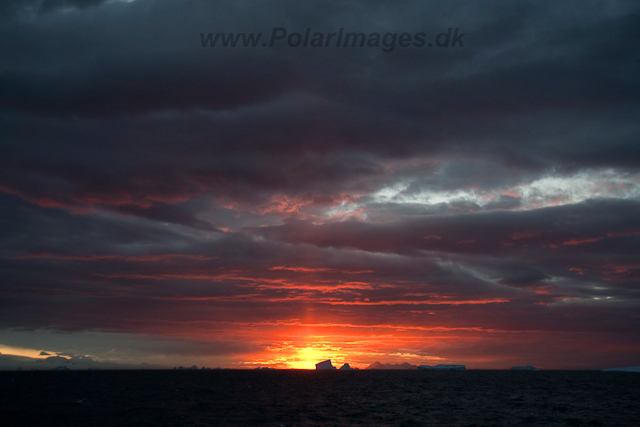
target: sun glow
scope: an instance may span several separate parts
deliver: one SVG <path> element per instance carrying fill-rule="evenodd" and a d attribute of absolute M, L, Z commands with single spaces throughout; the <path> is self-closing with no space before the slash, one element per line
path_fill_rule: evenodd
<path fill-rule="evenodd" d="M 291 369 L 315 369 L 315 364 L 321 361 L 331 358 L 331 355 L 328 349 L 312 347 L 298 348 L 296 354 L 287 362 Z"/>
<path fill-rule="evenodd" d="M 331 359 L 333 365 L 338 367 L 347 361 L 351 352 L 341 345 L 337 345 L 332 341 L 327 341 L 325 337 L 314 337 L 306 336 L 299 341 L 283 341 L 267 348 L 268 353 L 264 355 L 265 357 L 256 358 L 246 364 L 253 367 L 270 367 L 280 369 L 301 369 L 314 370 L 316 364 L 327 359 Z"/>

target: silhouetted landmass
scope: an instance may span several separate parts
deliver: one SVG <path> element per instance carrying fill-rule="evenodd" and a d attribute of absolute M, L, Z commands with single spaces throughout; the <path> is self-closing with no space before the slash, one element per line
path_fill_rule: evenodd
<path fill-rule="evenodd" d="M 198 370 L 198 367 L 195 365 L 190 366 L 192 367 L 185 367 L 181 366 L 177 367 L 174 367 L 173 370 Z M 202 370 L 210 370 L 213 368 L 203 366 L 199 369 Z M 217 368 L 215 369 L 219 369 L 221 368 Z"/>
<path fill-rule="evenodd" d="M 150 369 L 154 370 L 161 369 L 165 369 L 168 367 L 157 365 L 152 365 L 144 363 L 138 364 L 131 364 L 107 362 L 100 362 L 86 356 L 72 356 L 66 357 L 55 355 L 42 351 L 39 356 L 49 356 L 44 358 L 36 358 L 6 354 L 0 354 L 0 370 L 60 370 L 59 367 L 65 367 L 69 370 L 87 370 L 92 369 L 109 370 L 122 369 L 131 370 Z"/>
<path fill-rule="evenodd" d="M 417 369 L 418 367 L 417 365 L 413 365 L 406 362 L 399 364 L 383 364 L 377 361 L 372 364 L 365 369 L 371 369 L 394 370 L 400 370 Z"/>

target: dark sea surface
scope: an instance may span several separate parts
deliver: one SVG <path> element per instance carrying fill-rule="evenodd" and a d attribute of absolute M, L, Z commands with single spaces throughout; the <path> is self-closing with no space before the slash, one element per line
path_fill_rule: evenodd
<path fill-rule="evenodd" d="M 197 371 L 98 371 L 0 372 L 0 425 L 7 426 L 362 426 L 507 426 L 520 425 L 561 426 L 640 426 L 640 374 L 590 371 L 368 371 L 276 371 L 203 370 Z"/>

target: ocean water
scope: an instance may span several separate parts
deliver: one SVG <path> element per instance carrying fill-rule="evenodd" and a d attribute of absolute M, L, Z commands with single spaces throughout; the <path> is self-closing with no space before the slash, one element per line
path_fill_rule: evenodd
<path fill-rule="evenodd" d="M 4 426 L 319 426 L 627 426 L 640 426 L 640 374 L 590 371 L 401 371 L 356 371 L 214 370 L 210 371 L 110 371 L 0 372 L 0 424 Z"/>

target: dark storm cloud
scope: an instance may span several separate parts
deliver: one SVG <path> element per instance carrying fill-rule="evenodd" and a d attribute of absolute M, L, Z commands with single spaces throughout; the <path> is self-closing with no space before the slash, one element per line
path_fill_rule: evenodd
<path fill-rule="evenodd" d="M 199 108 L 208 109 L 230 109 L 267 100 L 281 93 L 293 90 L 295 78 L 282 69 L 277 69 L 267 61 L 260 63 L 257 70 L 244 71 L 256 66 L 255 61 L 247 62 L 237 59 L 235 67 L 217 68 L 215 63 L 200 61 L 196 58 L 178 56 L 159 58 L 150 57 L 143 63 L 132 66 L 129 62 L 130 58 L 121 58 L 122 64 L 112 63 L 96 64 L 95 70 L 85 70 L 81 78 L 77 75 L 78 71 L 70 69 L 71 74 L 51 75 L 31 74 L 23 72 L 5 75 L 0 83 L 5 107 L 36 114 L 74 116 L 99 116 L 121 114 L 132 114 L 169 109 Z M 183 67 L 185 62 L 189 64 L 188 68 Z"/>
<path fill-rule="evenodd" d="M 173 21 L 175 10 L 171 2 L 135 2 L 130 4 L 111 4 L 85 12 L 50 16 L 42 24 L 37 19 L 24 26 L 9 26 L 5 49 L 9 60 L 1 75 L 4 108 L 39 115 L 98 117 L 193 109 L 237 110 L 244 106 L 261 107 L 294 92 L 331 101 L 315 106 L 302 99 L 300 114 L 280 110 L 237 115 L 248 122 L 241 127 L 224 117 L 213 124 L 189 115 L 163 117 L 155 123 L 101 119 L 75 122 L 67 137 L 55 139 L 36 118 L 22 117 L 25 128 L 5 124 L 18 142 L 33 137 L 34 129 L 40 129 L 39 144 L 58 148 L 56 163 L 66 169 L 81 169 L 83 161 L 70 163 L 79 144 L 94 141 L 90 151 L 105 153 L 104 166 L 131 162 L 136 171 L 123 178 L 120 169 L 104 177 L 127 193 L 140 172 L 154 183 L 168 180 L 161 166 L 145 172 L 145 159 L 112 155 L 124 146 L 149 156 L 160 150 L 164 163 L 174 164 L 174 177 L 185 174 L 202 176 L 211 192 L 211 178 L 238 182 L 232 171 L 195 167 L 202 152 L 217 156 L 218 161 L 235 162 L 229 155 L 243 154 L 241 164 L 235 166 L 250 191 L 262 191 L 253 187 L 275 179 L 256 170 L 250 151 L 276 157 L 279 164 L 305 152 L 365 151 L 383 157 L 421 155 L 450 150 L 452 141 L 478 152 L 493 147 L 491 154 L 498 161 L 529 165 L 539 171 L 557 162 L 604 162 L 608 165 L 628 164 L 634 157 L 634 139 L 611 141 L 612 133 L 621 132 L 617 126 L 601 129 L 591 120 L 576 120 L 570 125 L 589 128 L 599 135 L 588 152 L 557 132 L 555 119 L 535 117 L 524 123 L 525 118 L 551 110 L 554 117 L 576 115 L 565 110 L 594 110 L 637 106 L 637 86 L 633 77 L 635 49 L 633 42 L 635 15 L 628 15 L 624 5 L 599 19 L 573 20 L 565 12 L 549 5 L 490 8 L 474 22 L 456 10 L 423 10 L 407 23 L 403 12 L 387 17 L 383 26 L 405 25 L 407 29 L 433 27 L 439 22 L 428 14 L 437 12 L 475 31 L 472 45 L 460 52 L 413 52 L 396 57 L 362 50 L 328 50 L 302 56 L 297 50 L 202 50 L 189 36 L 196 25 L 234 30 L 220 21 L 220 5 L 194 2 L 186 9 L 196 21 Z M 327 5 L 325 14 L 319 7 L 285 7 L 280 15 L 274 11 L 261 18 L 245 11 L 238 25 L 265 28 L 265 19 L 273 15 L 293 24 L 303 17 L 317 16 L 307 24 L 334 25 L 336 11 Z M 356 5 L 340 9 L 355 27 L 378 29 L 380 8 L 364 13 Z M 546 141 L 523 130 L 523 125 L 540 135 L 540 124 L 565 142 L 536 152 Z M 338 179 L 328 183 L 328 191 L 339 190 L 350 177 L 330 165 Z M 322 184 L 327 180 L 321 166 L 303 164 L 301 170 L 318 171 L 310 181 Z M 282 178 L 270 186 L 277 191 L 296 191 Z M 126 36 L 135 28 L 135 44 L 123 36 L 114 36 L 110 28 L 119 28 Z M 565 23 L 539 26 L 547 14 Z M 179 181 L 172 187 L 187 198 L 191 193 Z M 468 66 L 478 60 L 489 62 L 483 69 Z M 85 163 L 93 170 L 102 162 L 93 158 Z M 325 64 L 327 60 L 345 67 L 346 73 Z M 70 185 L 89 180 L 80 172 Z M 163 131 L 149 134 L 149 126 L 158 126 Z M 125 141 L 138 134 L 147 135 L 132 142 Z M 106 190 L 88 183 L 99 194 Z M 495 20 L 493 14 L 513 18 Z M 489 146 L 478 141 L 495 140 Z M 607 72 L 613 66 L 619 73 Z"/>
<path fill-rule="evenodd" d="M 105 2 L 107 0 L 45 0 L 41 2 L 40 11 L 41 13 L 45 13 L 52 12 L 65 7 L 69 8 L 73 8 L 82 9 L 90 7 L 97 6 Z"/>
<path fill-rule="evenodd" d="M 637 232 L 639 225 L 640 206 L 637 202 L 600 200 L 579 204 L 520 212 L 499 211 L 490 213 L 434 216 L 394 223 L 377 224 L 354 221 L 348 221 L 315 225 L 302 222 L 293 222 L 283 225 L 251 229 L 252 231 L 268 237 L 292 243 L 309 243 L 324 247 L 348 247 L 377 252 L 414 253 L 419 250 L 487 254 L 512 250 L 532 245 L 580 248 L 587 244 L 598 245 L 616 252 L 627 252 L 633 250 L 625 245 L 607 245 L 609 239 L 615 241 L 618 237 L 607 237 Z"/>

